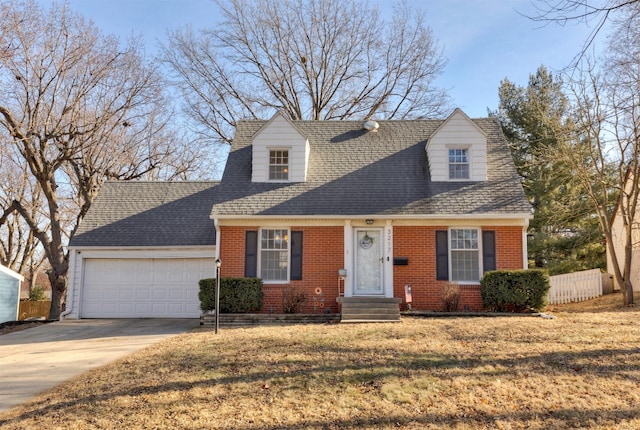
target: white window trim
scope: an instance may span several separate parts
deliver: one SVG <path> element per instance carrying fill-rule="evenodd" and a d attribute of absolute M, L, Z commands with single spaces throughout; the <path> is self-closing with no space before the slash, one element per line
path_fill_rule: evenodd
<path fill-rule="evenodd" d="M 457 144 L 451 145 L 446 145 L 447 169 L 447 174 L 448 181 L 457 182 L 466 182 L 471 181 L 472 176 L 473 178 L 472 168 L 471 145 Z M 467 150 L 468 178 L 451 178 L 449 172 L 451 164 L 449 161 L 449 150 Z"/>
<path fill-rule="evenodd" d="M 287 276 L 286 280 L 272 280 L 262 279 L 264 284 L 287 284 L 291 282 L 290 278 L 291 274 L 291 227 L 269 226 L 271 227 L 260 227 L 258 234 L 258 244 L 257 251 L 258 255 L 257 262 L 257 274 L 261 279 L 262 271 L 262 234 L 263 230 L 286 230 L 289 238 L 287 242 Z"/>
<path fill-rule="evenodd" d="M 484 274 L 483 267 L 483 254 L 482 231 L 483 230 L 479 227 L 461 226 L 459 227 L 449 227 L 447 240 L 448 240 L 447 246 L 448 250 L 448 267 L 449 271 L 448 276 L 450 282 L 454 282 L 463 285 L 480 285 L 480 280 Z M 452 259 L 452 252 L 453 250 L 451 244 L 452 230 L 476 230 L 478 234 L 478 275 L 479 277 L 477 281 L 471 281 L 467 280 L 463 281 L 454 281 L 452 274 L 453 270 Z"/>
<path fill-rule="evenodd" d="M 266 161 L 267 163 L 266 178 L 268 182 L 277 183 L 286 183 L 291 182 L 291 161 L 292 147 L 267 147 L 267 157 Z M 288 162 L 287 166 L 288 170 L 287 175 L 287 179 L 270 179 L 270 169 L 271 165 L 270 160 L 272 151 L 287 151 Z"/>

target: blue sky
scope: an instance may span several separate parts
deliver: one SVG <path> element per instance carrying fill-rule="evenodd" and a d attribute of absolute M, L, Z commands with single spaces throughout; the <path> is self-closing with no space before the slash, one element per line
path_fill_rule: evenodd
<path fill-rule="evenodd" d="M 563 27 L 552 24 L 543 27 L 520 14 L 532 15 L 536 12 L 530 0 L 407 0 L 412 7 L 424 11 L 427 23 L 440 43 L 448 60 L 446 68 L 437 85 L 448 89 L 454 105 L 461 108 L 471 117 L 487 117 L 487 108 L 496 109 L 498 104 L 498 86 L 505 77 L 519 85 L 526 85 L 530 74 L 543 64 L 556 73 L 567 66 L 582 46 L 592 29 L 584 24 L 569 24 Z M 191 23 L 195 28 L 212 27 L 219 19 L 216 3 L 209 0 L 69 0 L 70 8 L 94 21 L 101 30 L 126 38 L 132 34 L 144 36 L 149 54 L 153 53 L 158 43 L 166 41 L 166 30 Z M 378 4 L 383 13 L 391 13 L 394 0 L 372 0 L 370 4 Z"/>

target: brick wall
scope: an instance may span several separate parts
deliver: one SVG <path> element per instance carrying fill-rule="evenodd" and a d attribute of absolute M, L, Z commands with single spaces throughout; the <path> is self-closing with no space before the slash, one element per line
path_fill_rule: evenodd
<path fill-rule="evenodd" d="M 394 257 L 409 257 L 409 264 L 405 266 L 394 266 L 394 297 L 405 298 L 405 285 L 410 284 L 412 291 L 412 308 L 422 310 L 443 310 L 442 289 L 448 282 L 436 280 L 436 259 L 435 236 L 436 230 L 446 230 L 447 226 L 435 227 L 415 227 L 394 227 Z M 495 231 L 496 237 L 496 263 L 497 269 L 521 269 L 523 260 L 522 239 L 522 227 L 485 227 L 482 229 Z M 460 285 L 460 309 L 477 310 L 483 309 L 479 285 Z M 402 303 L 405 308 L 407 303 Z"/>
<path fill-rule="evenodd" d="M 337 272 L 344 264 L 343 227 L 292 227 L 291 230 L 303 231 L 303 279 L 286 284 L 265 284 L 263 312 L 283 312 L 283 297 L 292 288 L 305 294 L 305 299 L 300 311 L 307 313 L 319 313 L 328 308 L 331 312 L 338 312 L 336 299 L 338 295 Z M 394 231 L 394 257 L 409 257 L 409 264 L 405 266 L 394 266 L 394 297 L 405 298 L 404 286 L 409 283 L 412 287 L 412 308 L 422 310 L 443 310 L 443 305 L 441 297 L 443 287 L 448 281 L 437 281 L 435 277 L 436 258 L 435 251 L 435 230 L 446 230 L 448 226 L 434 227 L 395 226 Z M 245 230 L 258 230 L 258 227 L 221 227 L 221 244 L 222 276 L 239 277 L 244 276 Z M 519 269 L 523 267 L 522 227 L 484 227 L 483 230 L 491 230 L 496 232 L 496 261 L 497 269 Z M 461 285 L 460 309 L 478 310 L 482 308 L 479 285 Z"/>
<path fill-rule="evenodd" d="M 304 293 L 305 297 L 300 310 L 304 313 L 322 313 L 327 309 L 333 313 L 338 312 L 336 300 L 338 295 L 337 274 L 344 264 L 344 243 L 343 239 L 344 227 L 298 227 L 292 226 L 291 231 L 303 231 L 303 273 L 302 280 L 292 281 L 288 284 L 264 284 L 264 290 L 263 312 L 270 312 L 281 313 L 283 309 L 283 298 L 292 291 Z M 221 252 L 220 257 L 223 263 L 221 268 L 222 276 L 235 277 L 243 277 L 244 273 L 245 230 L 258 230 L 258 227 L 221 227 Z"/>

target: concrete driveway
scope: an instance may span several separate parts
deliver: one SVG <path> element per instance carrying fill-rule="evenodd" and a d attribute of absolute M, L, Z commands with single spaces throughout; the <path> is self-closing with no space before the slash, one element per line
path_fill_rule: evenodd
<path fill-rule="evenodd" d="M 0 412 L 4 411 L 24 402 L 34 396 L 86 371 L 106 364 L 171 336 L 190 331 L 199 325 L 199 319 L 122 319 L 120 320 L 79 320 L 56 322 L 0 336 Z"/>

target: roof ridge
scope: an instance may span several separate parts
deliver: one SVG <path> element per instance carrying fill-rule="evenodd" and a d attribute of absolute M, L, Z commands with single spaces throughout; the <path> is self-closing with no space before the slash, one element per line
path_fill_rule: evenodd
<path fill-rule="evenodd" d="M 108 180 L 104 183 L 129 184 L 175 184 L 196 183 L 200 183 L 204 184 L 211 183 L 220 183 L 220 179 L 216 180 L 170 180 L 166 181 L 160 180 Z"/>

